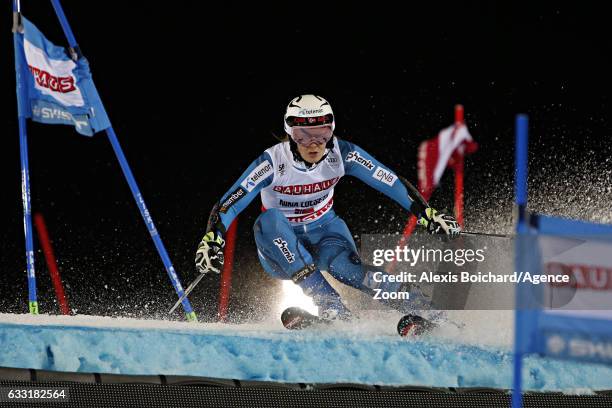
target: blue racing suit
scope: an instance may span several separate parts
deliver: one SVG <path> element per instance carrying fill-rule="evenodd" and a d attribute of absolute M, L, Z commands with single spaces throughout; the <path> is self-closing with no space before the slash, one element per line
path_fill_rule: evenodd
<path fill-rule="evenodd" d="M 233 220 L 257 195 L 261 195 L 264 212 L 255 221 L 254 231 L 259 259 L 265 271 L 274 278 L 292 280 L 301 287 L 306 294 L 312 296 L 315 303 L 323 311 L 338 313 L 342 315 L 348 313 L 337 293 L 320 273 L 323 269 L 339 281 L 369 294 L 374 292 L 370 285 L 372 268 L 361 263 L 352 235 L 345 223 L 333 210 L 333 192 L 335 184 L 345 175 L 354 176 L 393 199 L 408 211 L 418 216 L 427 205 L 412 186 L 355 144 L 333 137 L 333 147 L 328 148 L 326 156 L 318 163 L 309 167 L 295 159 L 288 142 L 280 143 L 267 150 L 253 162 L 214 208 L 209 221 L 209 228 L 223 233 Z M 380 283 L 376 286 L 385 291 L 399 290 L 399 283 Z"/>

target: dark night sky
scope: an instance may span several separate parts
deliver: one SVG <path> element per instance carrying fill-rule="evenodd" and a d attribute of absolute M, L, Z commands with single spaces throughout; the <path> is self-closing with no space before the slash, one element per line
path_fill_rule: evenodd
<path fill-rule="evenodd" d="M 184 284 L 193 279 L 192 255 L 204 229 L 209 209 L 254 158 L 275 142 L 270 132 L 281 132 L 283 110 L 290 99 L 300 93 L 317 93 L 329 99 L 337 115 L 337 135 L 354 141 L 399 173 L 414 181 L 417 144 L 451 123 L 453 104 L 463 102 L 472 134 L 482 147 L 468 162 L 466 201 L 468 229 L 508 232 L 511 206 L 513 115 L 528 112 L 532 122 L 532 175 L 533 207 L 539 210 L 610 222 L 610 113 L 610 44 L 605 11 L 594 2 L 561 6 L 552 2 L 413 4 L 401 11 L 395 2 L 365 6 L 343 3 L 281 5 L 212 5 L 208 2 L 173 2 L 171 8 L 155 2 L 129 2 L 129 9 L 110 9 L 116 3 L 64 0 L 64 7 L 83 51 L 91 63 L 94 78 L 145 199 Z M 142 308 L 136 314 L 150 316 L 174 303 L 173 292 L 104 134 L 83 138 L 67 127 L 30 124 L 29 133 L 33 209 L 45 214 L 71 299 L 82 313 L 127 314 L 130 308 Z M 1 290 L 0 311 L 25 311 L 26 285 L 12 51 L 9 8 L 7 4 L 2 26 L 2 84 L 4 96 L 2 154 Z M 356 181 L 346 180 L 337 190 L 336 208 L 356 234 L 399 231 L 406 217 L 395 205 Z M 257 264 L 250 229 L 259 207 L 253 204 L 241 219 L 233 313 L 266 310 L 266 288 L 275 286 Z M 57 45 L 65 42 L 49 3 L 42 1 L 23 1 L 23 12 Z M 203 281 L 193 301 L 197 311 L 212 319 L 217 293 L 216 277 Z M 50 284 L 42 256 L 36 255 L 42 299 L 50 299 Z M 434 198 L 437 207 L 450 206 L 451 188 L 442 188 Z M 589 204 L 563 199 L 564 195 L 593 197 Z"/>

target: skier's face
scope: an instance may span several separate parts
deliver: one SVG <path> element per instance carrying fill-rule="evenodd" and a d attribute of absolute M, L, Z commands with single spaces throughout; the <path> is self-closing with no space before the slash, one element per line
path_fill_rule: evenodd
<path fill-rule="evenodd" d="M 309 163 L 316 163 L 321 160 L 325 153 L 326 147 L 326 143 L 320 143 L 312 142 L 310 145 L 306 146 L 297 143 L 297 148 L 303 160 Z"/>
<path fill-rule="evenodd" d="M 316 163 L 321 160 L 325 152 L 327 143 L 333 135 L 331 127 L 327 125 L 322 126 L 304 127 L 297 127 L 293 128 L 292 138 L 297 144 L 299 152 L 303 160 L 309 163 Z"/>

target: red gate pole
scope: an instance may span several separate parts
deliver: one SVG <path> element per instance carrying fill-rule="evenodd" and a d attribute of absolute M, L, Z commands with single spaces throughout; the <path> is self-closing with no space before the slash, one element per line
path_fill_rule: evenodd
<path fill-rule="evenodd" d="M 464 160 L 463 147 L 461 147 L 454 167 L 455 184 L 454 201 L 455 215 L 456 219 L 462 229 L 464 225 L 464 216 L 463 212 L 464 204 Z M 464 110 L 463 106 L 458 104 L 459 105 L 455 105 L 455 126 L 461 126 L 464 122 Z"/>
<path fill-rule="evenodd" d="M 227 313 L 231 288 L 232 274 L 234 261 L 235 245 L 238 218 L 235 218 L 228 230 L 226 237 L 226 243 L 224 253 L 224 264 L 220 280 L 220 292 L 218 313 L 220 322 L 226 322 L 227 318 Z"/>
<path fill-rule="evenodd" d="M 61 279 L 58 267 L 44 219 L 40 213 L 36 213 L 34 216 L 34 220 L 38 235 L 49 271 L 59 305 L 61 313 L 65 315 L 70 315 L 70 310 Z"/>
<path fill-rule="evenodd" d="M 453 165 L 455 178 L 455 184 L 454 203 L 456 219 L 463 229 L 464 221 L 463 217 L 464 183 L 464 164 L 463 151 L 461 151 Z M 411 215 L 403 230 L 402 235 L 398 243 L 399 248 L 405 246 L 417 225 L 417 218 L 413 215 Z M 463 105 L 457 104 L 454 111 L 455 117 L 455 127 L 464 124 L 464 110 Z M 418 188 L 424 199 L 428 201 L 433 193 L 433 186 L 426 190 L 425 192 L 419 182 Z M 395 268 L 395 259 L 391 264 L 387 266 L 387 272 L 392 272 Z"/>

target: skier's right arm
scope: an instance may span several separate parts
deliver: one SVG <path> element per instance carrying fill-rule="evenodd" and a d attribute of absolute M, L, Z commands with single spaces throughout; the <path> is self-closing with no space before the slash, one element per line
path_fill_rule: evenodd
<path fill-rule="evenodd" d="M 219 273 L 223 264 L 223 248 L 225 244 L 224 236 L 227 229 L 234 219 L 259 193 L 261 189 L 269 185 L 272 181 L 274 172 L 271 157 L 266 153 L 262 153 L 246 170 L 234 184 L 213 207 L 209 216 L 206 232 L 197 249 L 195 261 L 197 270 L 201 273 L 211 271 Z"/>

